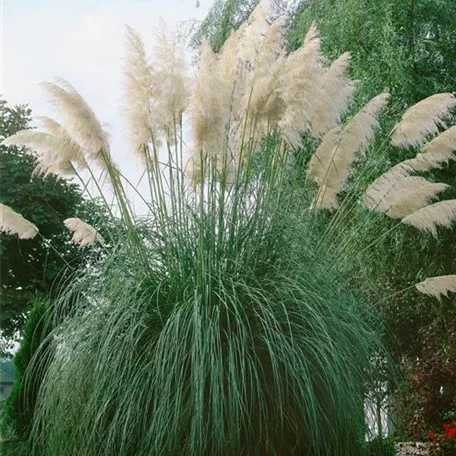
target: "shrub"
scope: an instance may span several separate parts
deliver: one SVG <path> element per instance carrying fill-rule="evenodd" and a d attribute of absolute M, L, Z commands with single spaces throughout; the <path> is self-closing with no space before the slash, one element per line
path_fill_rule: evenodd
<path fill-rule="evenodd" d="M 23 439 L 28 437 L 32 421 L 37 396 L 41 380 L 41 374 L 39 372 L 26 376 L 26 372 L 33 355 L 50 331 L 49 310 L 49 303 L 42 300 L 37 300 L 32 306 L 23 331 L 21 344 L 19 349 L 14 358 L 16 370 L 16 376 L 11 393 L 4 402 L 0 414 L 0 422 L 2 434 L 9 432 L 13 432 L 15 436 Z"/>

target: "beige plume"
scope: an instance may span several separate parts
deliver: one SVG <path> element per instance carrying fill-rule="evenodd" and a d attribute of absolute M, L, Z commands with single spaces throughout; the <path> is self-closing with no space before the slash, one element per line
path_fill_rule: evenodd
<path fill-rule="evenodd" d="M 17 234 L 20 239 L 32 239 L 37 235 L 39 231 L 37 227 L 32 223 L 24 218 L 23 216 L 16 212 L 8 206 L 0 203 L 0 231 L 5 233 L 11 235 Z"/>
<path fill-rule="evenodd" d="M 224 44 L 218 56 L 218 72 L 217 77 L 220 83 L 219 91 L 221 96 L 224 101 L 223 103 L 230 107 L 231 117 L 234 121 L 239 121 L 241 108 L 244 99 L 246 80 L 245 72 L 239 54 L 239 49 L 245 24 L 230 35 Z"/>
<path fill-rule="evenodd" d="M 82 149 L 77 144 L 68 137 L 60 137 L 47 133 L 28 130 L 22 130 L 4 140 L 4 144 L 8 145 L 23 146 L 28 147 L 38 152 L 39 156 L 38 164 L 34 173 L 46 175 L 53 173 L 59 175 L 74 175 L 76 167 L 81 168 L 86 167 Z"/>
<path fill-rule="evenodd" d="M 339 205 L 337 199 L 337 194 L 335 190 L 330 187 L 326 185 L 322 185 L 317 193 L 316 200 L 315 204 L 317 208 L 322 209 L 333 210 L 337 209 Z"/>
<path fill-rule="evenodd" d="M 229 100 L 226 99 L 226 94 L 220 88 L 220 81 L 218 77 L 218 61 L 207 40 L 203 40 L 200 49 L 200 58 L 198 75 L 195 83 L 193 92 L 191 120 L 195 145 L 195 149 L 201 152 L 209 153 L 213 154 L 218 153 L 222 150 L 225 133 L 226 123 L 228 119 L 229 111 Z"/>
<path fill-rule="evenodd" d="M 369 185 L 364 194 L 362 200 L 362 204 L 368 209 L 373 210 L 377 209 L 385 197 L 400 180 L 409 176 L 415 172 L 415 167 L 418 172 L 421 163 L 418 159 L 411 159 L 402 162 L 394 166 L 376 179 Z"/>
<path fill-rule="evenodd" d="M 305 130 L 311 130 L 312 114 L 319 102 L 321 82 L 324 76 L 324 70 L 320 53 L 320 38 L 316 27 L 313 23 L 306 35 L 303 46 L 288 56 L 282 69 L 278 84 L 280 97 L 285 107 L 283 115 L 279 123 L 282 137 L 293 147 L 298 147 L 301 142 L 301 133 Z"/>
<path fill-rule="evenodd" d="M 271 0 L 261 0 L 251 13 L 246 23 L 246 27 L 243 29 L 242 38 L 239 42 L 239 51 L 238 55 L 247 68 L 253 66 L 256 56 L 259 51 L 261 44 L 268 26 L 267 19 L 271 14 Z"/>
<path fill-rule="evenodd" d="M 309 169 L 308 176 L 313 178 L 320 186 L 324 184 L 335 192 L 336 196 L 342 190 L 351 171 L 351 167 L 357 153 L 362 152 L 368 147 L 373 138 L 375 129 L 378 125 L 377 117 L 388 101 L 390 94 L 384 93 L 375 97 L 362 108 L 339 134 L 337 127 L 329 131 L 325 136 L 322 142 L 323 147 L 314 154 L 309 163 Z"/>
<path fill-rule="evenodd" d="M 456 220 L 456 200 L 446 200 L 424 207 L 402 219 L 403 223 L 413 226 L 419 230 L 431 232 L 434 237 L 437 237 L 437 227 L 441 226 L 450 228 L 453 221 Z"/>
<path fill-rule="evenodd" d="M 456 292 L 456 275 L 447 275 L 445 276 L 440 276 L 428 278 L 422 282 L 415 285 L 415 286 L 419 292 L 438 299 L 441 300 L 442 296 L 448 297 L 448 293 L 452 292 Z"/>
<path fill-rule="evenodd" d="M 100 162 L 100 151 L 102 150 L 107 154 L 109 154 L 108 134 L 102 127 L 99 121 L 93 111 L 82 97 L 73 86 L 63 79 L 59 79 L 57 83 L 46 82 L 41 85 L 50 97 L 52 102 L 58 109 L 64 120 L 65 127 L 78 144 L 85 149 L 91 154 L 91 158 Z"/>
<path fill-rule="evenodd" d="M 389 217 L 397 219 L 407 216 L 426 206 L 442 192 L 449 188 L 449 185 L 438 183 L 427 182 L 427 183 L 416 188 L 411 187 L 403 189 L 401 193 L 394 198 L 392 203 L 387 210 L 386 213 Z"/>
<path fill-rule="evenodd" d="M 135 153 L 141 161 L 146 162 L 146 155 L 148 152 L 148 144 L 152 142 L 156 147 L 160 146 L 156 134 L 157 127 L 152 125 L 151 106 L 151 102 L 153 95 L 153 80 L 152 69 L 147 61 L 146 54 L 143 42 L 138 34 L 130 27 L 126 25 L 126 49 L 124 73 L 125 100 L 124 113 L 127 122 L 129 133 L 129 138 Z"/>
<path fill-rule="evenodd" d="M 205 161 L 203 157 L 200 153 L 192 153 L 188 159 L 186 163 L 185 170 L 185 174 L 190 181 L 193 187 L 196 187 L 201 181 L 201 177 L 202 165 Z"/>
<path fill-rule="evenodd" d="M 314 108 L 311 123 L 313 132 L 319 135 L 323 135 L 329 130 L 339 124 L 343 116 L 346 112 L 351 104 L 356 90 L 356 82 L 349 80 L 347 75 L 351 57 L 349 53 L 344 53 L 339 58 L 334 61 L 324 75 L 322 82 L 321 95 L 317 105 Z"/>
<path fill-rule="evenodd" d="M 257 125 L 261 133 L 267 133 L 268 126 L 272 128 L 276 127 L 283 111 L 283 103 L 278 95 L 279 79 L 285 61 L 284 52 L 284 36 L 287 23 L 287 18 L 283 17 L 278 17 L 270 26 L 267 31 L 254 64 L 254 69 L 247 84 L 248 88 L 244 103 L 246 111 L 248 109 L 251 122 Z"/>
<path fill-rule="evenodd" d="M 169 142 L 174 142 L 175 130 L 179 125 L 180 121 L 190 102 L 190 82 L 187 75 L 187 67 L 184 52 L 175 42 L 174 38 L 169 38 L 166 26 L 163 21 L 160 21 L 160 26 L 155 32 L 155 39 L 153 48 L 154 54 L 154 62 L 153 71 L 154 89 L 151 110 L 154 118 L 161 130 L 165 133 L 166 137 Z"/>
<path fill-rule="evenodd" d="M 453 154 L 456 150 L 456 124 L 442 133 L 424 146 L 421 154 L 416 157 L 423 161 L 428 163 L 430 167 L 427 170 L 441 167 L 442 163 L 447 163 L 451 160 L 456 160 L 456 155 Z"/>
<path fill-rule="evenodd" d="M 362 201 L 363 205 L 369 209 L 375 209 L 385 196 L 398 181 L 414 173 L 425 172 L 436 168 L 440 168 L 443 164 L 456 159 L 454 152 L 456 149 L 456 126 L 453 126 L 435 138 L 424 146 L 421 152 L 416 157 L 399 163 L 383 174 L 368 186 Z"/>
<path fill-rule="evenodd" d="M 316 151 L 312 156 L 309 162 L 307 170 L 307 177 L 315 181 L 320 186 L 324 185 L 326 179 L 329 166 L 339 144 L 341 131 L 341 127 L 335 127 L 326 133 Z"/>
<path fill-rule="evenodd" d="M 456 98 L 450 93 L 442 93 L 433 95 L 419 102 L 408 109 L 394 128 L 391 140 L 391 144 L 397 147 L 402 147 L 419 146 L 423 144 L 428 136 L 435 136 L 439 131 L 439 127 L 446 127 L 445 120 L 450 117 L 450 112 L 456 105 Z"/>
<path fill-rule="evenodd" d="M 78 218 L 69 218 L 64 220 L 64 224 L 73 234 L 72 238 L 72 242 L 80 246 L 84 246 L 92 244 L 98 242 L 103 245 L 104 244 L 104 240 L 94 227 L 84 222 Z"/>
<path fill-rule="evenodd" d="M 76 142 L 67 130 L 57 121 L 49 117 L 39 116 L 37 118 L 40 122 L 45 130 L 50 134 L 61 140 L 62 151 L 57 146 L 56 153 L 64 163 L 68 161 L 78 169 L 87 169 L 88 165 L 85 156 L 88 153 L 82 149 L 80 145 Z M 62 149 L 66 147 L 66 151 Z"/>
<path fill-rule="evenodd" d="M 371 209 L 376 211 L 386 213 L 390 208 L 393 205 L 408 194 L 415 192 L 422 188 L 425 188 L 431 183 L 422 177 L 410 176 L 406 176 L 393 182 L 389 182 L 388 188 L 383 193 L 381 200 L 377 202 L 376 206 Z"/>

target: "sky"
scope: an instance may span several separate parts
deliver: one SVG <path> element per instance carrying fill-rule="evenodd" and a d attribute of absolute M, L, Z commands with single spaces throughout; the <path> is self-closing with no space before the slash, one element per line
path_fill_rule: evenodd
<path fill-rule="evenodd" d="M 170 29 L 187 20 L 204 18 L 214 0 L 122 0 L 1 0 L 3 5 L 3 17 L 1 35 L 1 96 L 11 104 L 29 104 L 34 115 L 56 116 L 49 104 L 38 83 L 60 77 L 69 80 L 84 97 L 102 122 L 107 124 L 112 138 L 111 145 L 114 158 L 126 174 L 134 178 L 140 175 L 139 165 L 131 158 L 131 152 L 126 137 L 126 127 L 121 115 L 122 101 L 122 75 L 125 23 L 138 31 L 149 50 L 153 41 L 153 32 L 162 18 Z"/>

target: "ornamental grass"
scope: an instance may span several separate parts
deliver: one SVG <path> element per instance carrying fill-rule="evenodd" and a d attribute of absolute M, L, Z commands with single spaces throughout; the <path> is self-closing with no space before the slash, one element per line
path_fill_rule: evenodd
<path fill-rule="evenodd" d="M 85 246 L 97 242 L 102 252 L 95 266 L 77 272 L 53 307 L 54 329 L 30 369 L 40 369 L 44 376 L 37 405 L 31 438 L 31 454 L 50 456 L 175 455 L 360 455 L 365 433 L 364 398 L 376 376 L 373 358 L 389 359 L 382 346 L 373 304 L 366 303 L 364 290 L 354 288 L 350 278 L 360 272 L 376 242 L 366 243 L 364 233 L 374 233 L 380 216 L 432 231 L 455 220 L 454 202 L 446 201 L 435 212 L 430 204 L 445 187 L 415 176 L 424 164 L 427 170 L 453 159 L 454 146 L 437 134 L 456 103 L 452 94 L 441 94 L 409 109 L 390 135 L 396 147 L 424 145 L 416 161 L 373 181 L 375 156 L 366 155 L 379 127 L 378 118 L 390 95 L 383 93 L 373 98 L 357 113 L 347 117 L 358 84 L 348 77 L 349 53 L 330 63 L 321 56 L 318 30 L 312 25 L 298 50 L 288 55 L 284 46 L 287 18 L 272 20 L 268 2 L 262 1 L 245 24 L 230 36 L 218 54 L 203 41 L 196 76 L 188 77 L 184 56 L 163 30 L 157 31 L 153 63 L 149 63 L 143 42 L 132 28 L 126 28 L 125 113 L 133 155 L 139 160 L 147 179 L 148 193 L 137 191 L 113 161 L 107 132 L 81 95 L 65 80 L 43 84 L 61 119 L 42 119 L 46 132 L 18 132 L 5 143 L 34 148 L 39 154 L 38 173 L 50 172 L 95 182 L 110 212 L 116 232 L 102 238 L 96 229 L 78 219 L 66 220 L 75 241 Z M 146 204 L 147 216 L 136 215 L 126 193 L 133 191 Z M 438 294 L 439 281 L 433 279 L 431 293 Z"/>

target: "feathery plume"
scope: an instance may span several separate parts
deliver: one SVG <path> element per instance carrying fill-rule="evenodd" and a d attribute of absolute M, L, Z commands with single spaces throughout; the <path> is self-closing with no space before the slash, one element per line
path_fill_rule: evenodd
<path fill-rule="evenodd" d="M 313 23 L 306 35 L 303 46 L 296 51 L 290 54 L 286 60 L 279 78 L 279 95 L 285 107 L 283 115 L 279 123 L 282 137 L 293 147 L 298 147 L 301 141 L 301 134 L 303 130 L 311 130 L 313 109 L 318 105 L 320 94 L 321 81 L 324 75 L 324 70 L 322 64 L 322 58 L 320 54 L 320 40 L 316 26 Z"/>
<path fill-rule="evenodd" d="M 147 145 L 152 142 L 156 148 L 159 146 L 158 138 L 156 134 L 157 126 L 152 124 L 151 103 L 154 84 L 152 70 L 151 66 L 147 62 L 146 54 L 143 42 L 135 30 L 126 25 L 126 50 L 124 74 L 124 82 L 126 101 L 124 108 L 124 113 L 128 125 L 130 141 L 133 147 L 134 153 L 139 157 L 141 161 L 145 162 L 148 151 Z"/>
<path fill-rule="evenodd" d="M 20 239 L 31 239 L 35 237 L 39 232 L 38 228 L 34 224 L 27 220 L 21 215 L 8 206 L 0 203 L 0 231 L 5 233 L 11 235 L 17 234 Z"/>
<path fill-rule="evenodd" d="M 447 275 L 445 276 L 440 276 L 428 278 L 425 280 L 415 285 L 418 291 L 429 296 L 434 297 L 441 301 L 442 296 L 448 297 L 448 293 L 452 292 L 456 292 L 456 275 Z"/>
<path fill-rule="evenodd" d="M 314 108 L 311 123 L 313 132 L 319 135 L 323 135 L 332 128 L 339 124 L 344 114 L 345 114 L 353 100 L 354 95 L 356 91 L 356 81 L 349 81 L 347 74 L 350 63 L 351 57 L 350 53 L 344 53 L 339 58 L 334 61 L 324 75 L 322 82 L 321 95 L 317 105 Z"/>
<path fill-rule="evenodd" d="M 414 173 L 425 172 L 436 168 L 440 168 L 442 164 L 446 163 L 451 160 L 456 160 L 454 153 L 456 149 L 456 126 L 453 126 L 435 138 L 424 146 L 421 153 L 418 153 L 415 158 L 409 159 L 399 163 L 383 174 L 368 186 L 361 203 L 367 208 L 372 209 L 376 208 L 385 196 L 399 180 L 409 176 Z"/>
<path fill-rule="evenodd" d="M 428 163 L 430 167 L 425 170 L 441 167 L 442 163 L 447 163 L 451 160 L 456 160 L 456 155 L 453 154 L 456 150 L 456 124 L 442 133 L 424 146 L 421 154 L 418 154 L 416 158 Z"/>
<path fill-rule="evenodd" d="M 102 150 L 109 155 L 108 133 L 102 127 L 99 121 L 93 111 L 82 97 L 71 84 L 62 79 L 57 79 L 58 83 L 45 82 L 41 84 L 50 97 L 52 102 L 57 108 L 61 114 L 65 122 L 65 126 L 70 134 L 80 146 L 88 151 L 93 159 L 100 162 L 100 151 Z"/>
<path fill-rule="evenodd" d="M 399 194 L 395 197 L 385 214 L 391 218 L 399 219 L 411 214 L 426 206 L 442 192 L 449 188 L 449 185 L 438 183 L 427 182 L 427 183 L 416 188 L 406 188 Z"/>
<path fill-rule="evenodd" d="M 382 93 L 371 100 L 360 110 L 339 134 L 337 127 L 329 131 L 322 141 L 323 148 L 312 156 L 309 166 L 309 177 L 312 177 L 320 186 L 324 184 L 335 192 L 336 196 L 342 190 L 351 171 L 351 166 L 355 158 L 356 153 L 363 152 L 369 145 L 373 138 L 375 129 L 378 125 L 377 117 L 379 113 L 389 100 L 389 93 Z"/>
<path fill-rule="evenodd" d="M 236 119 L 240 106 L 240 100 L 243 100 L 245 89 L 245 78 L 242 66 L 242 62 L 239 56 L 239 48 L 245 24 L 234 32 L 232 32 L 224 44 L 218 56 L 218 72 L 217 76 L 220 80 L 220 89 L 223 93 L 223 97 L 228 100 L 232 107 L 232 117 Z"/>
<path fill-rule="evenodd" d="M 217 153 L 221 151 L 224 140 L 226 123 L 228 119 L 229 111 L 229 105 L 226 105 L 227 100 L 224 93 L 220 89 L 218 74 L 217 59 L 210 46 L 208 40 L 203 40 L 200 49 L 200 56 L 199 69 L 197 79 L 194 85 L 192 105 L 192 114 L 191 119 L 196 151 L 203 151 L 211 153 Z"/>
<path fill-rule="evenodd" d="M 84 246 L 92 244 L 98 242 L 103 245 L 104 244 L 104 240 L 94 227 L 84 222 L 78 218 L 69 218 L 64 221 L 64 225 L 73 233 L 72 242 L 80 246 Z"/>
<path fill-rule="evenodd" d="M 251 121 L 257 125 L 261 133 L 267 133 L 266 129 L 276 127 L 283 111 L 282 101 L 278 95 L 278 83 L 280 74 L 285 61 L 284 52 L 284 35 L 287 22 L 287 18 L 283 17 L 278 17 L 269 27 L 254 64 L 254 69 L 250 76 L 247 84 L 249 96 L 244 98 L 245 110 L 248 110 Z"/>
<path fill-rule="evenodd" d="M 338 208 L 337 194 L 335 190 L 328 186 L 323 184 L 320 188 L 317 194 L 316 198 L 316 202 L 315 204 L 317 208 L 321 209 L 334 210 Z"/>
<path fill-rule="evenodd" d="M 252 12 L 247 21 L 246 26 L 243 30 L 242 39 L 239 43 L 239 57 L 247 67 L 252 67 L 255 60 L 256 56 L 259 51 L 266 29 L 268 25 L 267 20 L 271 13 L 271 0 L 261 0 Z"/>
<path fill-rule="evenodd" d="M 422 177 L 410 176 L 406 176 L 392 183 L 391 184 L 383 195 L 382 198 L 372 210 L 385 213 L 389 210 L 389 208 L 406 195 L 415 192 L 431 183 Z"/>
<path fill-rule="evenodd" d="M 450 112 L 456 105 L 456 98 L 450 93 L 443 93 L 433 95 L 417 103 L 408 109 L 394 128 L 391 140 L 392 146 L 401 147 L 419 146 L 423 144 L 428 136 L 435 136 L 439 131 L 439 127 L 446 127 L 445 120 L 450 117 Z"/>
<path fill-rule="evenodd" d="M 402 219 L 403 223 L 413 226 L 419 230 L 431 232 L 433 236 L 437 238 L 437 227 L 442 226 L 450 228 L 453 221 L 456 220 L 456 200 L 446 200 L 424 207 Z"/>
<path fill-rule="evenodd" d="M 194 188 L 200 183 L 201 179 L 201 169 L 202 161 L 205 161 L 201 153 L 192 153 L 188 159 L 186 163 L 185 170 L 185 174 L 191 183 Z"/>
<path fill-rule="evenodd" d="M 420 162 L 415 159 L 411 159 L 402 162 L 394 166 L 376 179 L 369 185 L 364 194 L 362 200 L 362 204 L 368 209 L 375 210 L 391 190 L 401 179 L 409 177 L 413 173 L 415 172 L 415 167 L 418 167 Z"/>
<path fill-rule="evenodd" d="M 48 175 L 50 173 L 66 176 L 75 174 L 75 168 L 83 168 L 87 166 L 83 153 L 79 145 L 74 142 L 69 136 L 63 136 L 63 129 L 60 133 L 61 137 L 48 133 L 26 130 L 22 130 L 4 140 L 3 143 L 7 145 L 23 146 L 28 147 L 38 152 L 39 156 L 38 164 L 34 172 L 38 174 Z M 60 125 L 56 121 L 55 125 Z"/>
<path fill-rule="evenodd" d="M 309 162 L 307 170 L 307 177 L 314 180 L 319 186 L 323 186 L 327 176 L 328 168 L 336 152 L 339 143 L 341 131 L 341 127 L 335 127 L 326 133 L 316 151 L 312 156 Z"/>
<path fill-rule="evenodd" d="M 36 117 L 48 133 L 61 140 L 60 145 L 61 143 L 62 149 L 56 148 L 55 153 L 57 156 L 57 162 L 59 158 L 63 161 L 62 165 L 64 166 L 66 162 L 71 161 L 71 165 L 75 165 L 76 169 L 87 169 L 88 165 L 85 156 L 87 152 L 83 150 L 81 146 L 77 143 L 63 125 L 51 118 L 43 116 Z M 64 146 L 67 150 L 63 150 Z"/>
<path fill-rule="evenodd" d="M 183 114 L 187 108 L 190 100 L 189 83 L 184 53 L 176 44 L 168 39 L 166 27 L 164 22 L 160 21 L 160 27 L 155 31 L 154 54 L 154 64 L 153 73 L 154 87 L 152 105 L 151 109 L 160 129 L 165 133 L 166 137 L 169 142 L 174 142 L 175 127 L 178 127 Z"/>

